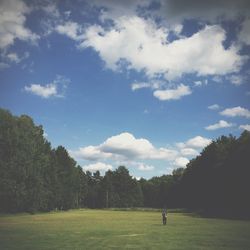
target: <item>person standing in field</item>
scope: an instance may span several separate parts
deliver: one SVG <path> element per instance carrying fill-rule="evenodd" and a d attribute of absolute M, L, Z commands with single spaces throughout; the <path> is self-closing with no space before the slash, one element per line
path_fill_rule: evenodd
<path fill-rule="evenodd" d="M 167 210 L 165 207 L 162 211 L 162 219 L 163 225 L 166 225 L 167 219 Z"/>

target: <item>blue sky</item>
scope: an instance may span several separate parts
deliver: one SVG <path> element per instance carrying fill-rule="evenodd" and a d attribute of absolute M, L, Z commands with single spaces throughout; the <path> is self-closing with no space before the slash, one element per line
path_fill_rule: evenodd
<path fill-rule="evenodd" d="M 83 1 L 35 1 L 5 0 L 0 2 L 0 107 L 10 110 L 15 115 L 27 114 L 31 116 L 37 125 L 42 124 L 47 138 L 53 146 L 64 145 L 84 170 L 99 171 L 103 173 L 108 169 L 114 169 L 121 164 L 127 166 L 133 176 L 146 178 L 171 173 L 174 168 L 185 167 L 189 160 L 198 155 L 204 147 L 219 136 L 231 134 L 238 136 L 245 129 L 250 130 L 250 57 L 250 6 L 247 0 L 231 1 L 212 1 L 206 2 L 193 0 L 181 1 L 164 0 L 122 1 L 103 0 Z"/>

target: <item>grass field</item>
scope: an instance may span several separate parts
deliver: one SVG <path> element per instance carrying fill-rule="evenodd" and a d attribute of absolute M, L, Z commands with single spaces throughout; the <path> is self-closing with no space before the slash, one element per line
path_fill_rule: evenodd
<path fill-rule="evenodd" d="M 72 210 L 67 212 L 55 212 L 32 215 L 23 214 L 13 215 L 0 215 L 0 250 L 19 249 L 31 250 L 40 249 L 193 249 L 240 249 L 238 250 L 250 249 L 250 221 L 244 221 L 217 219 L 210 219 L 202 218 L 180 213 L 168 213 L 168 222 L 166 226 L 161 225 L 161 213 L 152 211 L 143 212 L 139 211 L 120 211 L 98 210 Z"/>

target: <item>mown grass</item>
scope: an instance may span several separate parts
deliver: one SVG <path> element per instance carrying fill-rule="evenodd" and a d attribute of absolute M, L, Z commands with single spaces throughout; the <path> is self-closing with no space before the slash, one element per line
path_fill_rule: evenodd
<path fill-rule="evenodd" d="M 250 221 L 200 218 L 181 213 L 168 213 L 168 222 L 166 226 L 161 225 L 161 213 L 153 211 L 122 211 L 100 210 L 73 210 L 65 212 L 55 212 L 31 215 L 26 214 L 10 215 L 0 215 L 0 249 L 23 249 L 27 250 L 32 249 L 119 249 L 220 249 L 250 249 Z"/>

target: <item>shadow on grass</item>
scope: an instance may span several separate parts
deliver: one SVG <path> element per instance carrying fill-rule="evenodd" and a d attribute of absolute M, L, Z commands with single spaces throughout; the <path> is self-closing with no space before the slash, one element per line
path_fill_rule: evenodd
<path fill-rule="evenodd" d="M 186 210 L 186 212 L 184 212 L 184 214 L 191 217 L 200 218 L 205 218 L 212 219 L 210 218 L 218 219 L 237 220 L 249 221 L 250 220 L 250 216 L 245 214 L 237 214 L 237 215 L 231 211 L 223 211 L 215 210 L 217 211 L 211 210 L 210 211 L 204 210 Z"/>

